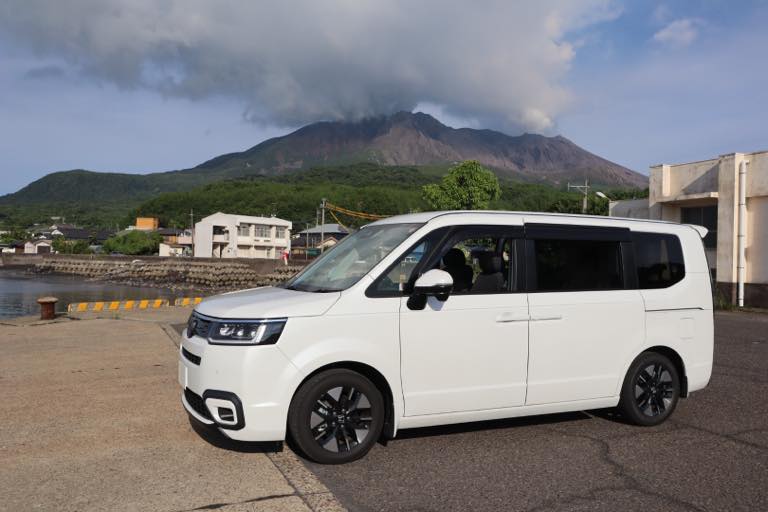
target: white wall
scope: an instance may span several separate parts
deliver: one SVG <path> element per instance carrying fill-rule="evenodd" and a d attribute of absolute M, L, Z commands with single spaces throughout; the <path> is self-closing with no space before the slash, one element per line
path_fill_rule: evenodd
<path fill-rule="evenodd" d="M 619 217 L 643 219 L 649 219 L 649 206 L 648 199 L 637 199 L 635 200 L 631 200 L 611 201 L 609 204 L 609 216 L 614 217 Z"/>
<path fill-rule="evenodd" d="M 746 256 L 747 260 L 746 277 L 746 282 L 768 284 L 768 196 L 752 197 L 747 199 L 747 237 Z"/>

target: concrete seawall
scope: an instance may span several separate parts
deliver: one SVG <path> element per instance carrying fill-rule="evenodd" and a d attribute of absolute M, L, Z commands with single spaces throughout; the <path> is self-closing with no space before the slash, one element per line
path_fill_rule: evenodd
<path fill-rule="evenodd" d="M 237 289 L 278 284 L 286 280 L 299 271 L 304 266 L 293 264 L 286 266 L 280 260 L 238 259 L 185 259 L 150 257 L 99 257 L 51 255 L 30 262 L 30 272 L 44 274 L 49 273 L 77 275 L 88 279 L 144 286 L 156 286 L 180 289 L 219 290 Z M 19 257 L 13 262 L 19 266 Z"/>

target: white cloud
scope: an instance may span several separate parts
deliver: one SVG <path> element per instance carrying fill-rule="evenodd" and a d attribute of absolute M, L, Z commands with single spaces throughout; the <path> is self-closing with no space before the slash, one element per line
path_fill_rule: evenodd
<path fill-rule="evenodd" d="M 446 114 L 512 130 L 547 131 L 570 102 L 570 94 L 561 82 L 575 55 L 568 35 L 620 15 L 614 0 L 466 1 L 349 0 L 253 2 L 249 0 L 168 0 L 161 2 L 153 0 L 5 0 L 0 6 L 0 35 L 9 43 L 34 52 L 48 61 L 57 59 L 74 73 L 130 89 L 142 88 L 184 98 L 232 97 L 243 103 L 246 119 L 291 126 L 320 119 L 352 119 L 416 107 L 420 103 L 439 105 Z"/>
<path fill-rule="evenodd" d="M 702 22 L 701 20 L 694 18 L 685 18 L 672 21 L 653 35 L 653 40 L 656 42 L 676 47 L 684 47 L 689 45 L 697 39 Z"/>

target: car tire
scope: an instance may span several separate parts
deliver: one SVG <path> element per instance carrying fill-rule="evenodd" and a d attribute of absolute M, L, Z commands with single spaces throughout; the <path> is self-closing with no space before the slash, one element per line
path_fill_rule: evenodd
<path fill-rule="evenodd" d="M 315 375 L 302 384 L 292 400 L 288 415 L 288 431 L 299 452 L 308 459 L 323 464 L 343 464 L 361 458 L 370 450 L 380 437 L 385 420 L 385 404 L 381 393 L 369 379 L 359 373 L 346 369 L 332 369 Z"/>
<path fill-rule="evenodd" d="M 618 409 L 629 422 L 641 426 L 653 426 L 661 424 L 672 414 L 679 400 L 680 394 L 680 379 L 677 369 L 670 359 L 664 355 L 656 352 L 644 352 L 637 357 L 630 366 L 622 386 Z"/>

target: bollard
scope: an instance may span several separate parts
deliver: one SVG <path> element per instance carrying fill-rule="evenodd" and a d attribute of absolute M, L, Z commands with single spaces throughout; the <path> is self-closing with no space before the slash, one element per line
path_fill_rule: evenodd
<path fill-rule="evenodd" d="M 58 301 L 58 299 L 54 297 L 42 297 L 37 299 L 37 303 L 41 305 L 41 320 L 51 320 L 55 318 L 55 305 Z"/>

